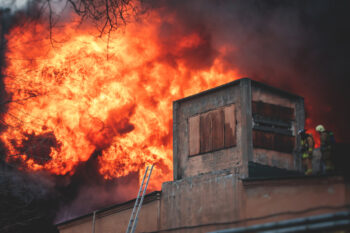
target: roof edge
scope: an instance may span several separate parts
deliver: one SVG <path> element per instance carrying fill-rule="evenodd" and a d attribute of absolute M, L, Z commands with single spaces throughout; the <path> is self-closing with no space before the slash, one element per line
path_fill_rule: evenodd
<path fill-rule="evenodd" d="M 128 201 L 117 204 L 112 205 L 83 215 L 55 224 L 57 227 L 61 227 L 67 224 L 73 223 L 73 222 L 86 218 L 93 215 L 95 211 L 95 214 L 99 214 L 112 210 L 112 209 L 129 205 L 132 207 L 125 208 L 120 211 L 122 211 L 126 209 L 133 208 L 133 204 L 132 206 L 131 204 L 135 202 L 136 198 L 129 200 Z M 145 204 L 159 199 L 159 195 L 160 195 L 162 191 L 154 191 L 150 193 L 149 193 L 144 196 L 144 200 L 143 203 Z"/>
<path fill-rule="evenodd" d="M 253 85 L 262 87 L 269 90 L 273 92 L 276 92 L 284 96 L 295 99 L 304 99 L 304 97 L 300 96 L 297 95 L 281 89 L 266 84 L 262 82 L 257 81 L 247 77 L 242 77 L 244 78 L 237 79 L 231 82 L 223 84 L 213 88 L 205 90 L 201 92 L 173 101 L 173 103 L 179 103 L 183 102 L 214 92 L 220 89 L 225 88 L 232 86 L 238 85 L 241 81 L 246 80 L 250 80 L 251 84 Z"/>

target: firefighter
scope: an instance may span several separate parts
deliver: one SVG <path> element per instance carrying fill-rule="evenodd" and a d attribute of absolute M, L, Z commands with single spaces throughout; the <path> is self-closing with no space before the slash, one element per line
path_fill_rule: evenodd
<path fill-rule="evenodd" d="M 298 134 L 300 135 L 301 145 L 301 153 L 303 168 L 305 172 L 305 175 L 311 175 L 312 173 L 312 157 L 314 146 L 314 140 L 312 135 L 311 134 L 307 134 L 305 130 L 299 130 Z"/>
<path fill-rule="evenodd" d="M 334 171 L 334 166 L 332 153 L 334 148 L 334 144 L 335 142 L 333 132 L 329 131 L 326 130 L 323 125 L 319 125 L 316 127 L 316 131 L 320 134 L 321 148 L 321 158 L 323 170 L 325 172 L 329 172 Z"/>

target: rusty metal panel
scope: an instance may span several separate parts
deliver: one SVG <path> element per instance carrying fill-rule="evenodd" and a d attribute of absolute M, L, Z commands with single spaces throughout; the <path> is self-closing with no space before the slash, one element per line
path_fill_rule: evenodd
<path fill-rule="evenodd" d="M 224 117 L 225 121 L 224 128 L 224 146 L 227 147 L 235 146 L 236 144 L 236 125 L 235 110 L 235 106 L 233 105 L 229 106 L 224 108 Z"/>
<path fill-rule="evenodd" d="M 200 117 L 200 153 L 203 153 L 208 152 L 212 150 L 212 129 L 211 125 L 212 123 L 211 116 L 213 116 L 209 113 L 211 112 L 203 114 Z"/>
<path fill-rule="evenodd" d="M 274 145 L 274 135 L 273 133 L 265 132 L 261 131 L 253 130 L 253 146 L 258 148 L 273 149 Z"/>
<path fill-rule="evenodd" d="M 200 116 L 198 115 L 196 116 L 190 117 L 188 121 L 189 127 L 189 155 L 195 155 L 200 153 Z"/>
<path fill-rule="evenodd" d="M 261 148 L 273 150 L 283 152 L 292 153 L 293 151 L 294 146 L 295 142 L 295 137 L 291 136 L 261 131 L 257 130 L 253 130 L 253 146 L 256 148 Z"/>
<path fill-rule="evenodd" d="M 289 121 L 291 121 L 295 119 L 294 109 L 292 108 L 266 103 L 259 101 L 260 102 L 254 101 L 252 103 L 252 113 L 255 114 L 271 118 Z"/>
<path fill-rule="evenodd" d="M 224 147 L 224 113 L 223 109 L 220 109 L 212 111 L 210 113 L 212 121 L 211 128 L 212 126 L 212 150 L 216 150 L 220 149 Z"/>
<path fill-rule="evenodd" d="M 275 150 L 283 152 L 292 153 L 294 148 L 295 142 L 295 137 L 291 136 L 283 135 L 277 135 L 275 138 Z"/>
<path fill-rule="evenodd" d="M 280 107 L 280 117 L 281 119 L 292 120 L 290 121 L 295 120 L 295 118 L 294 109 L 285 107 Z"/>

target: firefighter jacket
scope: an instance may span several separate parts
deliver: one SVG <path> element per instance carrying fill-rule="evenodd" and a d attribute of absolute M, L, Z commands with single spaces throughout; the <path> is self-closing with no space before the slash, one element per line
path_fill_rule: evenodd
<path fill-rule="evenodd" d="M 304 159 L 311 158 L 312 156 L 313 151 L 314 147 L 314 140 L 312 136 L 313 135 L 307 134 L 303 135 L 302 134 L 301 141 L 301 146 L 302 158 Z"/>
<path fill-rule="evenodd" d="M 325 131 L 320 134 L 321 147 L 321 151 L 331 151 L 333 147 L 334 143 L 334 137 L 333 132 L 329 131 Z"/>

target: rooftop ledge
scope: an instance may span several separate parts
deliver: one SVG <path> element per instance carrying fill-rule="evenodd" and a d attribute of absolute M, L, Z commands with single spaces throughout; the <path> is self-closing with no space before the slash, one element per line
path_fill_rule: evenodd
<path fill-rule="evenodd" d="M 344 178 L 342 174 L 334 173 L 333 174 L 329 174 L 309 175 L 299 175 L 272 177 L 255 177 L 241 178 L 242 181 L 244 185 L 261 185 L 262 183 L 277 184 L 287 183 L 289 184 L 292 182 L 297 182 L 299 183 L 303 181 L 305 182 L 318 183 L 325 183 L 323 182 L 330 183 L 340 183 L 344 182 Z"/>

